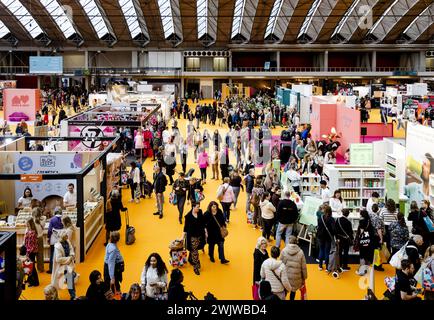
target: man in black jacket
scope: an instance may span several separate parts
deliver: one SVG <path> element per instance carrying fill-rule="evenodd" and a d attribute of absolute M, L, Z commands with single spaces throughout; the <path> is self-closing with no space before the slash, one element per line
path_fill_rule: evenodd
<path fill-rule="evenodd" d="M 254 188 L 255 176 L 254 177 L 255 171 L 256 170 L 253 168 L 249 169 L 249 170 L 248 176 L 247 174 L 245 178 L 246 190 L 246 199 L 247 197 L 246 206 L 246 213 L 248 213 L 250 205 L 250 200 L 253 188 Z"/>
<path fill-rule="evenodd" d="M 335 223 L 336 229 L 336 235 L 339 241 L 340 254 L 340 258 L 342 263 L 342 269 L 349 272 L 350 268 L 348 265 L 348 254 L 350 245 L 352 244 L 354 239 L 353 232 L 352 224 L 348 217 L 349 213 L 350 213 L 349 209 L 342 209 L 342 217 L 338 218 L 336 224 Z"/>
<path fill-rule="evenodd" d="M 161 168 L 157 165 L 154 170 L 155 170 L 154 177 L 154 181 L 153 185 L 156 196 L 157 202 L 158 211 L 154 213 L 154 215 L 158 215 L 161 220 L 163 216 L 163 201 L 164 203 L 163 194 L 164 193 L 167 183 L 167 179 L 165 175 L 161 172 Z"/>
<path fill-rule="evenodd" d="M 288 191 L 284 194 L 285 198 L 279 202 L 276 212 L 276 220 L 278 224 L 276 235 L 276 242 L 275 246 L 279 248 L 281 241 L 283 232 L 285 234 L 285 244 L 288 245 L 289 243 L 289 238 L 292 234 L 293 224 L 297 221 L 298 217 L 298 209 L 296 204 L 290 199 L 291 193 Z"/>

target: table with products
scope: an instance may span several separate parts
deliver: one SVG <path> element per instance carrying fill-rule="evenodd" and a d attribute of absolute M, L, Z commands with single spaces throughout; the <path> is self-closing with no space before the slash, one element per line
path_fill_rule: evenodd
<path fill-rule="evenodd" d="M 86 252 L 88 250 L 104 224 L 104 211 L 103 200 L 96 202 L 84 202 L 84 235 Z M 14 216 L 10 216 L 9 221 L 3 220 L 0 221 L 0 231 L 16 232 L 17 246 L 17 255 L 19 252 L 19 248 L 23 245 L 26 229 L 26 221 L 33 216 L 32 215 L 30 208 L 26 208 L 19 211 L 16 217 Z M 49 262 L 50 254 L 50 247 L 48 237 L 49 218 L 46 220 L 43 239 L 44 247 L 44 258 L 45 262 Z M 74 208 L 70 208 L 62 210 L 62 215 L 70 217 L 74 226 L 77 222 L 77 210 Z M 75 248 L 79 248 L 80 234 L 79 236 L 80 229 L 76 227 L 75 234 L 75 243 L 73 244 Z M 79 250 L 76 251 L 76 258 L 79 262 Z"/>

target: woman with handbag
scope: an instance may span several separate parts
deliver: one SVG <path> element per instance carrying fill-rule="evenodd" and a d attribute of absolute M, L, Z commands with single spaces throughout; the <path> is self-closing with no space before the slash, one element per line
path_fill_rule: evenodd
<path fill-rule="evenodd" d="M 158 253 L 152 253 L 148 258 L 143 269 L 141 276 L 141 284 L 142 290 L 145 294 L 147 299 L 160 300 L 167 300 L 167 292 L 168 276 L 167 278 L 168 271 L 166 266 L 161 257 Z"/>
<path fill-rule="evenodd" d="M 57 289 L 64 289 L 65 281 L 69 292 L 71 300 L 75 300 L 76 296 L 75 287 L 75 283 L 74 279 L 76 275 L 75 270 L 75 254 L 74 249 L 68 237 L 68 232 L 63 229 L 59 232 L 59 240 L 54 246 L 53 268 L 51 278 L 51 284 Z"/>
<path fill-rule="evenodd" d="M 198 251 L 203 249 L 205 245 L 207 237 L 207 231 L 205 226 L 205 222 L 202 211 L 200 208 L 200 202 L 193 202 L 192 207 L 190 211 L 185 217 L 184 231 L 183 238 L 186 243 L 186 248 L 189 252 L 188 261 L 193 265 L 195 274 L 200 276 L 200 269 L 201 265 L 199 259 L 199 255 Z"/>
<path fill-rule="evenodd" d="M 297 291 L 305 286 L 305 284 L 307 277 L 307 272 L 306 261 L 304 253 L 302 249 L 298 246 L 298 242 L 297 237 L 293 236 L 289 236 L 289 243 L 282 251 L 280 257 L 281 261 L 285 264 L 288 279 L 291 285 L 292 289 L 290 293 L 290 300 L 295 300 L 295 296 Z"/>
<path fill-rule="evenodd" d="M 224 248 L 224 240 L 227 235 L 227 231 L 226 226 L 224 215 L 222 211 L 218 206 L 217 202 L 211 201 L 208 206 L 208 208 L 204 215 L 205 222 L 205 226 L 208 234 L 207 242 L 208 242 L 210 262 L 215 262 L 214 255 L 214 250 L 216 244 L 218 247 L 219 258 L 222 264 L 227 264 L 229 261 L 225 259 Z"/>
<path fill-rule="evenodd" d="M 254 252 L 253 256 L 254 260 L 253 273 L 253 277 L 252 294 L 254 300 L 259 300 L 258 289 L 259 291 L 259 285 L 261 281 L 261 277 L 260 273 L 263 262 L 269 258 L 269 255 L 267 251 L 267 247 L 268 243 L 266 239 L 262 236 L 258 238 Z"/>
<path fill-rule="evenodd" d="M 261 267 L 260 274 L 262 279 L 270 282 L 272 288 L 272 292 L 276 295 L 282 300 L 285 300 L 287 292 L 293 291 L 291 285 L 289 281 L 285 265 L 282 261 L 277 260 L 280 254 L 280 248 L 273 246 L 271 249 L 271 257 L 264 261 Z"/>
<path fill-rule="evenodd" d="M 332 215 L 332 210 L 330 206 L 324 204 L 323 209 L 323 213 L 318 219 L 318 223 L 317 236 L 319 243 L 320 250 L 318 260 L 319 258 L 319 270 L 322 271 L 323 269 L 323 260 L 325 263 L 326 269 L 328 270 L 329 257 L 334 235 L 335 231 L 335 221 Z"/>
<path fill-rule="evenodd" d="M 124 270 L 124 260 L 117 245 L 120 239 L 120 235 L 119 231 L 114 231 L 110 233 L 110 242 L 107 244 L 105 253 L 104 262 L 104 281 L 107 289 L 112 289 L 113 293 L 120 292 L 120 282 L 122 282 L 122 274 Z"/>

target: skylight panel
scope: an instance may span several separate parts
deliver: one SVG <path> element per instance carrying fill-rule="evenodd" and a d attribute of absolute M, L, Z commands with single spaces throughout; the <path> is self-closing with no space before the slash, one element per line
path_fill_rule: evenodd
<path fill-rule="evenodd" d="M 68 38 L 76 33 L 76 32 L 69 17 L 67 15 L 64 10 L 59 4 L 57 0 L 40 0 L 41 3 L 45 8 L 66 38 Z"/>
<path fill-rule="evenodd" d="M 108 27 L 107 26 L 97 5 L 95 1 L 93 0 L 79 0 L 79 1 L 90 21 L 99 39 L 103 38 L 105 35 L 109 33 Z"/>
<path fill-rule="evenodd" d="M 159 9 L 162 23 L 163 27 L 164 35 L 166 39 L 170 37 L 171 35 L 175 33 L 174 26 L 172 11 L 170 0 L 158 0 Z"/>
<path fill-rule="evenodd" d="M 283 0 L 275 0 L 270 16 L 268 21 L 264 38 L 266 38 L 271 35 L 274 31 L 276 26 L 277 18 L 281 10 L 282 4 L 283 4 Z"/>
<path fill-rule="evenodd" d="M 244 8 L 246 0 L 236 0 L 234 12 L 234 16 L 233 20 L 231 38 L 234 38 L 237 34 L 241 33 L 242 20 L 243 16 Z"/>
<path fill-rule="evenodd" d="M 133 39 L 141 33 L 142 33 L 138 19 L 137 13 L 135 9 L 134 4 L 132 0 L 119 0 L 119 3 L 129 29 L 131 36 Z"/>
<path fill-rule="evenodd" d="M 34 39 L 40 35 L 44 33 L 43 32 L 39 25 L 33 17 L 28 11 L 22 4 L 19 0 L 0 0 L 21 24 L 31 36 Z"/>

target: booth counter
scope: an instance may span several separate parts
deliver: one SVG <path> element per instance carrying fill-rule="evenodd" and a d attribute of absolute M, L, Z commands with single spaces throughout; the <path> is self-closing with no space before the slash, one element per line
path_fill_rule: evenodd
<path fill-rule="evenodd" d="M 64 208 L 63 197 L 67 191 L 68 184 L 74 184 L 77 200 L 76 207 L 72 209 L 64 209 L 62 214 L 70 216 L 72 221 L 76 224 L 75 240 L 76 250 L 80 261 L 84 261 L 87 252 L 104 224 L 105 205 L 107 198 L 107 189 L 108 174 L 112 183 L 120 179 L 119 168 L 114 167 L 107 171 L 107 158 L 109 153 L 116 151 L 118 138 L 109 138 L 94 138 L 98 143 L 106 142 L 107 146 L 101 151 L 94 151 L 72 152 L 68 151 L 56 152 L 34 152 L 24 149 L 13 151 L 0 151 L 0 210 L 5 211 L 8 216 L 7 221 L 0 222 L 0 231 L 13 231 L 17 233 L 17 250 L 22 243 L 25 230 L 25 222 L 32 215 L 29 209 L 18 210 L 16 205 L 18 200 L 24 193 L 24 189 L 28 187 L 32 190 L 33 198 L 39 200 L 47 217 L 51 217 L 55 208 L 60 206 Z M 26 146 L 33 140 L 41 141 L 42 137 L 26 137 L 21 139 Z M 110 155 L 112 166 L 118 165 L 121 154 Z M 57 138 L 58 142 L 67 145 L 78 138 Z M 49 240 L 44 238 L 45 258 L 49 257 Z M 48 230 L 48 219 L 47 221 L 45 235 Z"/>

